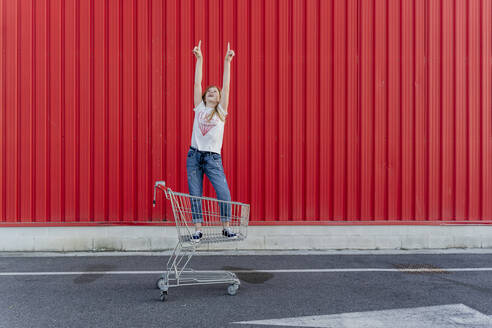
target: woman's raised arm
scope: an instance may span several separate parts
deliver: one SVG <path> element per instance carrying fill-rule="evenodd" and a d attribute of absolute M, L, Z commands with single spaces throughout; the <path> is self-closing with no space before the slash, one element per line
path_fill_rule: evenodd
<path fill-rule="evenodd" d="M 229 100 L 229 96 L 230 74 L 230 64 L 235 54 L 233 50 L 230 49 L 230 43 L 228 42 L 227 48 L 227 52 L 225 57 L 224 64 L 223 83 L 221 95 L 220 104 L 224 110 L 225 111 L 227 112 L 227 109 Z"/>
<path fill-rule="evenodd" d="M 196 63 L 195 71 L 194 92 L 194 107 L 198 106 L 202 100 L 202 74 L 203 58 L 202 53 L 200 48 L 201 46 L 201 39 L 198 44 L 198 46 L 194 47 L 193 52 L 197 60 Z"/>

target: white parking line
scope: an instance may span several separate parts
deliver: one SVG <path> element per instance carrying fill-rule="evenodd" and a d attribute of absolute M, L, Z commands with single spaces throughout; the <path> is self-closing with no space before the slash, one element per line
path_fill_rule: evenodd
<path fill-rule="evenodd" d="M 345 313 L 326 315 L 295 317 L 261 320 L 234 322 L 236 324 L 306 327 L 354 327 L 377 328 L 392 328 L 396 326 L 400 328 L 437 328 L 470 327 L 491 327 L 492 323 L 492 318 L 478 311 L 463 304 L 451 304 L 446 305 L 412 308 L 395 309 L 374 311 Z"/>
<path fill-rule="evenodd" d="M 485 267 L 483 268 L 433 268 L 411 269 L 373 268 L 343 268 L 321 269 L 290 269 L 268 270 L 229 270 L 236 273 L 359 273 L 382 272 L 416 273 L 432 273 L 455 272 L 488 272 L 492 271 L 492 267 Z M 67 271 L 63 272 L 0 272 L 0 276 L 52 276 L 75 275 L 157 275 L 162 274 L 164 271 Z M 218 272 L 215 270 L 207 270 L 210 272 Z"/>

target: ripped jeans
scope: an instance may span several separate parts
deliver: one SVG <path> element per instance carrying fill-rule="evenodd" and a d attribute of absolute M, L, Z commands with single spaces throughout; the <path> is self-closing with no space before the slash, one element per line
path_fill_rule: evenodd
<path fill-rule="evenodd" d="M 205 173 L 215 190 L 218 200 L 231 201 L 230 192 L 225 175 L 222 163 L 221 155 L 216 153 L 210 152 L 200 151 L 194 148 L 190 148 L 187 157 L 187 176 L 190 195 L 202 197 L 203 191 L 203 178 Z M 203 221 L 201 200 L 191 198 L 192 216 L 193 223 L 202 223 Z M 231 204 L 220 203 L 220 218 L 222 222 L 228 222 L 231 218 Z"/>

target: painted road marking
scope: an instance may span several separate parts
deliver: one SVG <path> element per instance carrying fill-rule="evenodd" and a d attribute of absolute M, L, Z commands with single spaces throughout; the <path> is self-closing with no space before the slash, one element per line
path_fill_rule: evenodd
<path fill-rule="evenodd" d="M 359 312 L 314 316 L 295 317 L 266 320 L 262 320 L 235 322 L 233 323 L 238 324 L 307 327 L 323 327 L 328 328 L 332 327 L 343 328 L 361 327 L 368 328 L 392 328 L 396 325 L 400 328 L 443 328 L 466 327 L 471 328 L 488 327 L 492 327 L 492 318 L 476 310 L 461 304 L 446 305 L 425 307 L 396 309 L 365 312 Z"/>
<path fill-rule="evenodd" d="M 344 268 L 322 269 L 290 269 L 268 270 L 228 270 L 236 273 L 352 273 L 381 272 L 419 273 L 442 273 L 443 271 L 448 272 L 488 272 L 492 271 L 492 268 L 486 267 L 484 268 L 405 268 L 401 269 L 383 268 Z M 68 275 L 132 275 L 161 274 L 165 271 L 159 271 L 77 271 L 55 272 L 0 272 L 0 276 L 45 276 Z M 210 272 L 222 272 L 224 271 L 212 270 L 206 270 Z"/>

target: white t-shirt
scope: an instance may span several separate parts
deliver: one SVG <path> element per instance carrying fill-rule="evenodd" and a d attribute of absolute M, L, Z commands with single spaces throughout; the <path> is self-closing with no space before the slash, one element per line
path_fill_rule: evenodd
<path fill-rule="evenodd" d="M 191 146 L 201 151 L 208 151 L 220 154 L 222 146 L 225 122 L 221 120 L 217 114 L 214 115 L 210 121 L 209 119 L 210 115 L 216 109 L 212 108 L 206 107 L 203 101 L 195 108 L 194 107 L 195 115 L 192 135 Z M 219 103 L 218 110 L 224 120 L 227 114 Z"/>

